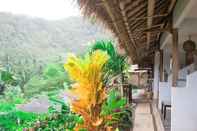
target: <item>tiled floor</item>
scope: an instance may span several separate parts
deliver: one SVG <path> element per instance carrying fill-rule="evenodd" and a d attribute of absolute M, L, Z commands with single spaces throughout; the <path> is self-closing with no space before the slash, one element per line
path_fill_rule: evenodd
<path fill-rule="evenodd" d="M 163 120 L 163 124 L 164 124 L 165 131 L 171 131 L 171 110 L 167 110 L 166 116 L 166 120 Z"/>
<path fill-rule="evenodd" d="M 135 112 L 134 125 L 133 131 L 154 131 L 154 126 L 153 117 L 151 113 L 150 106 L 150 104 L 148 103 L 141 103 L 137 104 Z"/>

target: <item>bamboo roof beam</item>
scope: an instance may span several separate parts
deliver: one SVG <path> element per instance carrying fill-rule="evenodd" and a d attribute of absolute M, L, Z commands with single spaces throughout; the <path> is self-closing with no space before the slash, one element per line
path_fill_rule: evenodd
<path fill-rule="evenodd" d="M 128 44 L 132 42 L 129 42 L 129 37 L 128 39 L 126 34 L 125 34 L 126 32 L 123 33 L 123 32 L 120 31 L 121 27 L 118 26 L 122 25 L 121 22 L 121 20 L 119 24 L 116 23 L 116 19 L 114 14 L 113 13 L 112 8 L 111 10 L 109 1 L 105 0 L 102 0 L 104 6 L 108 14 L 113 22 L 112 23 L 114 26 L 118 36 L 119 36 L 120 39 L 121 37 L 121 42 L 122 40 L 125 45 L 126 43 L 126 47 L 131 46 L 131 44 Z M 127 52 L 132 59 L 135 60 L 137 57 L 136 51 L 135 51 L 134 47 L 129 48 L 131 49 L 126 49 L 127 51 L 130 50 L 132 51 Z"/>
<path fill-rule="evenodd" d="M 171 3 L 168 9 L 168 13 L 172 13 L 171 12 L 173 9 L 175 5 L 177 0 L 171 0 Z"/>
<path fill-rule="evenodd" d="M 131 10 L 125 12 L 128 12 L 127 15 L 129 18 L 131 17 L 137 13 L 142 10 L 146 7 L 146 4 L 142 4 L 140 5 L 135 8 L 131 8 Z"/>
<path fill-rule="evenodd" d="M 155 0 L 148 0 L 148 7 L 147 16 L 152 16 L 154 15 L 155 4 Z M 147 20 L 147 27 L 150 28 L 151 27 L 153 22 L 153 18 L 151 17 L 149 17 Z M 149 47 L 149 45 L 151 37 L 151 33 L 149 32 L 147 32 L 147 50 Z"/>
<path fill-rule="evenodd" d="M 128 33 L 131 41 L 134 45 L 135 49 L 137 48 L 136 43 L 131 33 L 131 32 L 128 21 L 126 14 L 125 10 L 124 12 L 125 5 L 124 7 L 124 2 L 121 2 L 119 6 L 120 6 L 122 16 L 123 16 L 124 23 L 126 27 Z"/>
<path fill-rule="evenodd" d="M 168 32 L 172 31 L 173 26 L 172 25 L 172 12 L 177 0 L 77 0 L 81 10 L 84 15 L 90 17 L 94 16 L 98 21 L 114 33 L 115 36 L 119 38 L 120 43 L 127 53 L 134 61 L 142 62 L 143 64 L 144 58 L 153 60 L 153 56 L 149 55 L 145 55 L 151 53 L 159 46 L 155 43 L 160 37 L 162 32 Z M 147 51 L 147 47 L 149 48 Z"/>
<path fill-rule="evenodd" d="M 162 14 L 149 16 L 142 17 L 132 18 L 129 20 L 139 20 L 151 18 L 158 18 L 165 17 L 169 14 L 165 13 L 167 14 Z"/>
<path fill-rule="evenodd" d="M 149 17 L 156 18 L 160 18 L 168 16 L 168 13 L 164 13 L 164 14 L 155 15 L 147 17 L 147 16 L 142 17 L 141 15 L 141 17 L 127 18 L 128 19 L 128 23 L 134 21 L 141 20 L 145 20 L 149 18 Z M 118 23 L 124 20 L 121 19 L 118 19 L 114 21 L 108 21 L 109 24 L 112 24 L 114 22 Z"/>

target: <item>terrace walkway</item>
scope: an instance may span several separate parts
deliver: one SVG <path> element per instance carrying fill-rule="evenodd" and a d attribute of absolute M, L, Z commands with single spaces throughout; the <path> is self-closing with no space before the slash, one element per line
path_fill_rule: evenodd
<path fill-rule="evenodd" d="M 153 117 L 151 109 L 151 107 L 150 103 L 138 103 L 136 107 L 135 114 L 134 122 L 134 126 L 133 131 L 156 131 L 155 129 Z"/>

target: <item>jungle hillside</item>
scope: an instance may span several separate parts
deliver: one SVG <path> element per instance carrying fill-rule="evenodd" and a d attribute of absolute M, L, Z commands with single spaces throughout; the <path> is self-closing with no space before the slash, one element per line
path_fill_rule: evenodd
<path fill-rule="evenodd" d="M 46 61 L 53 59 L 57 59 L 57 57 L 65 57 L 68 52 L 72 52 L 78 54 L 80 54 L 84 52 L 88 45 L 88 42 L 92 41 L 96 39 L 107 39 L 111 36 L 105 32 L 99 27 L 92 22 L 81 17 L 70 17 L 60 20 L 52 21 L 48 21 L 44 19 L 25 16 L 19 15 L 15 15 L 8 13 L 0 13 L 0 63 L 4 62 L 9 56 L 9 59 L 13 59 L 17 60 L 22 59 L 35 59 L 42 62 L 46 63 Z"/>

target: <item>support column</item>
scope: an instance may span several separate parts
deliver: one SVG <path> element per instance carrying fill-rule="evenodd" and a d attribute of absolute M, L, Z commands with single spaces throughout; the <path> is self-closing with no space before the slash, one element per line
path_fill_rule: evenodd
<path fill-rule="evenodd" d="M 140 72 L 137 72 L 138 82 L 138 87 L 140 87 Z"/>
<path fill-rule="evenodd" d="M 179 68 L 179 55 L 178 51 L 179 53 L 178 46 L 178 31 L 177 29 L 173 29 L 172 32 L 172 37 L 173 41 L 172 46 L 172 87 L 176 87 L 177 85 L 178 76 L 179 70 L 180 66 Z"/>
<path fill-rule="evenodd" d="M 159 84 L 159 78 L 160 80 L 159 71 L 159 66 L 160 58 L 160 54 L 157 50 L 155 53 L 154 62 L 154 79 L 153 83 L 154 81 L 153 86 L 154 99 L 158 99 Z"/>
<path fill-rule="evenodd" d="M 164 80 L 164 71 L 163 58 L 163 50 L 160 50 L 160 64 L 159 68 L 160 72 L 160 82 L 163 82 Z"/>

